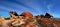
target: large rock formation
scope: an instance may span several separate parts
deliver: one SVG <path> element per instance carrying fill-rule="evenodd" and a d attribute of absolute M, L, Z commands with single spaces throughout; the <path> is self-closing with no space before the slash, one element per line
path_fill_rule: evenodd
<path fill-rule="evenodd" d="M 44 15 L 40 15 L 40 16 L 33 16 L 30 12 L 23 12 L 21 15 L 18 15 L 16 12 L 10 12 L 10 19 L 6 19 L 6 18 L 4 19 L 4 18 L 2 19 L 2 17 L 0 17 L 0 27 L 60 27 L 60 20 L 54 18 L 51 18 L 50 15 L 47 15 L 47 16 L 45 15 L 45 16 Z M 48 18 L 47 16 L 49 16 Z M 45 16 L 46 16 L 46 17 Z"/>
<path fill-rule="evenodd" d="M 33 15 L 29 12 L 24 12 L 19 16 L 29 17 L 33 17 Z"/>
<path fill-rule="evenodd" d="M 45 18 L 49 18 L 54 17 L 48 13 L 46 13 L 45 16 Z"/>

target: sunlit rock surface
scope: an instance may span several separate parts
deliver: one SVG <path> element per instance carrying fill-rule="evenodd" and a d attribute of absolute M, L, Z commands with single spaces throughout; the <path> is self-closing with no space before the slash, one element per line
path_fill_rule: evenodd
<path fill-rule="evenodd" d="M 11 15 L 9 16 L 11 17 L 7 18 L 0 17 L 0 27 L 60 27 L 60 20 L 55 18 L 51 18 L 51 16 L 50 15 L 46 16 L 48 15 L 43 15 L 39 16 L 41 15 L 37 16 L 33 16 L 30 12 L 23 12 L 23 13 L 19 15 L 15 12 L 10 11 L 12 12 L 8 13 Z"/>

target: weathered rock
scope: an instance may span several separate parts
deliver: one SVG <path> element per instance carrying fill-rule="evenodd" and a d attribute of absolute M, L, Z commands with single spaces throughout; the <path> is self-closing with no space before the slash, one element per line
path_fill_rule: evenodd
<path fill-rule="evenodd" d="M 49 18 L 54 17 L 48 13 L 46 13 L 45 16 L 45 18 Z"/>
<path fill-rule="evenodd" d="M 33 17 L 33 15 L 29 12 L 24 12 L 19 16 L 29 17 Z"/>
<path fill-rule="evenodd" d="M 50 17 L 43 16 L 44 15 L 38 16 L 34 16 L 29 12 L 23 12 L 20 16 L 16 14 L 18 13 L 14 12 L 10 12 L 10 19 L 2 19 L 4 18 L 0 17 L 0 27 L 60 27 L 60 20 L 53 18 L 51 18 L 50 15 L 46 15 Z"/>

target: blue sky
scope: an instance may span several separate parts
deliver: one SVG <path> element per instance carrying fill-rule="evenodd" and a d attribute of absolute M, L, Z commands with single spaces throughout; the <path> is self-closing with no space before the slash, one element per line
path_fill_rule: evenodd
<path fill-rule="evenodd" d="M 21 14 L 23 12 L 28 11 L 26 12 L 30 12 L 34 15 L 45 14 L 47 12 L 54 16 L 54 17 L 59 18 L 60 18 L 60 0 L 0 0 L 0 13 L 1 11 L 0 16 L 9 17 L 9 13 L 7 12 L 11 11 L 15 11 L 19 14 Z"/>

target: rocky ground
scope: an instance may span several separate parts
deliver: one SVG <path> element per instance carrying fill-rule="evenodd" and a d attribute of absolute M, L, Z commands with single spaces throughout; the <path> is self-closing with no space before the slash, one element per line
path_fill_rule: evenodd
<path fill-rule="evenodd" d="M 49 18 L 49 14 L 47 18 L 47 16 L 44 17 L 43 15 L 39 16 L 34 16 L 29 12 L 23 12 L 23 13 L 19 15 L 15 12 L 10 12 L 9 15 L 10 13 L 10 17 L 8 18 L 4 18 L 0 17 L 0 27 L 60 27 L 60 20 L 55 18 L 51 18 L 51 15 Z"/>

